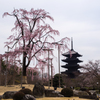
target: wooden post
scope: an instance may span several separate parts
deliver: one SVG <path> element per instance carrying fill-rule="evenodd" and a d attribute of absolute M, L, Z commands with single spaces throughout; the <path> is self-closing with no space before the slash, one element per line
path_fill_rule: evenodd
<path fill-rule="evenodd" d="M 52 63 L 52 57 L 51 59 L 51 86 L 53 86 L 53 78 L 52 80 L 53 76 L 52 78 L 53 75 L 52 70 L 53 72 L 52 66 L 53 68 Z"/>

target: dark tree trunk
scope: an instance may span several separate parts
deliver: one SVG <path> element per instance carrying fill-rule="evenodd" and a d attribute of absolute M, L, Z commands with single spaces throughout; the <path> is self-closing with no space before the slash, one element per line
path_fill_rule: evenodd
<path fill-rule="evenodd" d="M 26 52 L 23 52 L 23 65 L 22 69 L 23 67 L 22 71 L 23 69 L 23 74 L 22 83 L 27 83 L 27 81 L 26 70 L 27 66 L 26 68 L 26 54 L 27 56 Z"/>

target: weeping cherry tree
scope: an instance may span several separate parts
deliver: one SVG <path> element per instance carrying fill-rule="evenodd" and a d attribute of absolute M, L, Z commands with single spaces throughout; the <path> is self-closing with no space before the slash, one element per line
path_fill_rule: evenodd
<path fill-rule="evenodd" d="M 33 61 L 35 62 L 35 60 L 41 61 L 42 64 L 43 60 L 42 62 L 40 58 L 40 56 L 44 55 L 43 47 L 44 48 L 53 48 L 57 46 L 52 43 L 55 42 L 55 38 L 54 37 L 55 35 L 59 35 L 59 31 L 54 29 L 48 24 L 46 23 L 46 19 L 50 19 L 51 21 L 55 21 L 54 20 L 49 14 L 49 13 L 42 9 L 34 10 L 33 8 L 29 11 L 28 11 L 24 9 L 13 9 L 15 10 L 11 13 L 5 12 L 3 15 L 3 17 L 8 15 L 15 18 L 14 28 L 11 30 L 15 32 L 10 36 L 9 35 L 8 40 L 9 41 L 5 42 L 5 46 L 9 46 L 10 47 L 12 51 L 11 52 L 13 53 L 8 53 L 8 55 L 14 57 L 12 56 L 17 55 L 18 58 L 22 58 L 20 57 L 23 56 L 22 60 L 23 76 L 23 83 L 27 83 L 26 70 L 29 66 L 32 60 Z M 61 47 L 64 48 L 62 49 L 67 48 L 67 44 L 68 38 L 66 37 L 62 39 L 58 42 L 65 44 Z M 17 43 L 17 48 L 16 46 Z"/>

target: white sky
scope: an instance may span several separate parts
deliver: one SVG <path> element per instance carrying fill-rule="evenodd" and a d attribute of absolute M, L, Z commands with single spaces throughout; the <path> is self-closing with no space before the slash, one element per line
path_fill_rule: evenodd
<path fill-rule="evenodd" d="M 31 8 L 38 9 L 45 9 L 45 11 L 49 12 L 52 17 L 54 18 L 54 22 L 50 22 L 51 26 L 55 29 L 59 30 L 60 34 L 60 36 L 56 38 L 59 40 L 64 37 L 69 37 L 69 38 L 73 37 L 74 43 L 74 50 L 78 52 L 84 56 L 79 59 L 84 61 L 82 64 L 86 63 L 89 60 L 99 60 L 100 58 L 100 36 L 100 0 L 0 0 L 0 53 L 3 54 L 8 49 L 4 48 L 4 42 L 7 41 L 7 37 L 12 34 L 11 30 L 14 26 L 14 21 L 15 21 L 13 17 L 9 17 L 9 16 L 2 18 L 2 16 L 4 12 L 8 12 L 10 13 L 15 9 L 23 8 L 22 9 L 30 10 Z M 55 67 L 55 72 L 58 72 L 57 64 L 58 63 L 54 61 L 53 63 Z"/>

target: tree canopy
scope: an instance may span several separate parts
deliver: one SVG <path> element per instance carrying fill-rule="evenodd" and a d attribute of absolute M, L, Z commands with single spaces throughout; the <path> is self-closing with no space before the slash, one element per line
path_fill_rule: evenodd
<path fill-rule="evenodd" d="M 28 11 L 24 9 L 13 9 L 15 10 L 11 13 L 5 12 L 3 15 L 3 17 L 8 15 L 15 18 L 14 28 L 11 30 L 15 32 L 10 36 L 8 38 L 8 42 L 5 42 L 5 46 L 9 46 L 10 50 L 11 51 L 3 56 L 6 56 L 15 57 L 20 60 L 20 56 L 24 55 L 23 56 L 22 62 L 23 64 L 23 75 L 26 76 L 26 68 L 29 67 L 30 64 L 33 59 L 34 63 L 36 59 L 37 61 L 42 62 L 37 64 L 45 64 L 43 63 L 44 57 L 42 60 L 41 57 L 42 55 L 46 55 L 45 51 L 42 49 L 45 48 L 49 49 L 52 48 L 57 47 L 58 44 L 55 43 L 56 41 L 54 37 L 55 35 L 59 35 L 60 34 L 58 30 L 53 29 L 50 25 L 46 23 L 46 19 L 50 19 L 51 21 L 55 21 L 54 20 L 49 14 L 49 13 L 42 9 L 40 9 L 34 10 L 33 8 L 29 11 Z M 64 44 L 63 46 L 59 46 L 64 50 L 66 47 L 67 49 L 67 46 L 69 38 L 65 37 L 59 41 L 56 42 Z M 50 51 L 50 54 L 53 55 L 53 53 L 54 52 Z"/>

